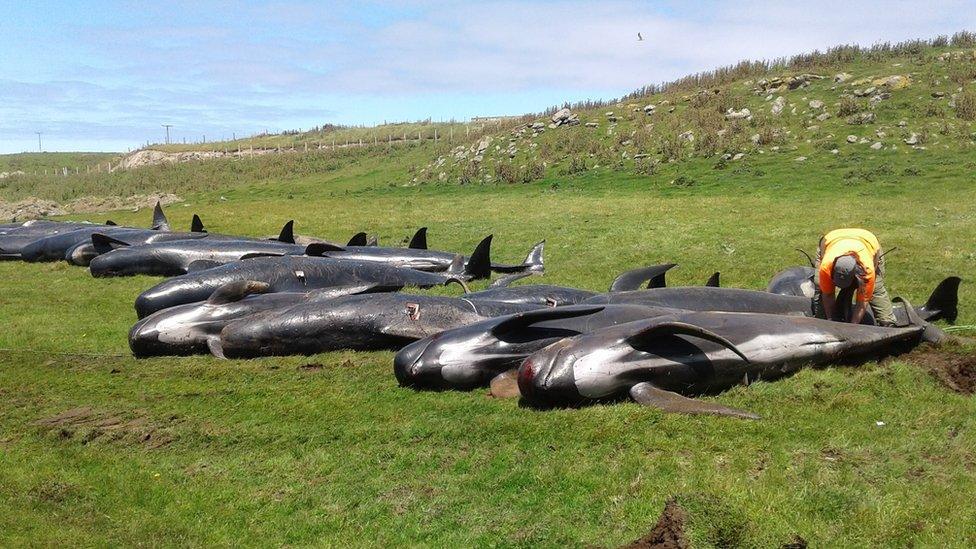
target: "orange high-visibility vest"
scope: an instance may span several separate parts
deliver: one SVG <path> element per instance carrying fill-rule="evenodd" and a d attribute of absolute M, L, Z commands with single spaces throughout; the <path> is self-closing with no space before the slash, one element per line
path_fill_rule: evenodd
<path fill-rule="evenodd" d="M 835 288 L 832 278 L 832 273 L 835 260 L 843 255 L 853 255 L 863 272 L 861 279 L 865 283 L 859 288 L 856 298 L 858 302 L 868 302 L 872 298 L 876 281 L 875 264 L 876 255 L 880 249 L 880 244 L 876 236 L 867 230 L 854 228 L 846 228 L 830 231 L 824 238 L 824 249 L 818 275 L 819 285 L 822 293 L 834 294 Z"/>

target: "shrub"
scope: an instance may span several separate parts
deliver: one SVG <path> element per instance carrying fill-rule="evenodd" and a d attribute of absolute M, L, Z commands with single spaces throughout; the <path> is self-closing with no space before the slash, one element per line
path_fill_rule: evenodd
<path fill-rule="evenodd" d="M 655 175 L 658 162 L 657 160 L 650 157 L 643 157 L 639 158 L 635 158 L 635 174 L 648 176 Z"/>
<path fill-rule="evenodd" d="M 967 90 L 957 95 L 955 102 L 955 106 L 956 116 L 962 119 L 971 121 L 976 120 L 976 92 L 971 90 Z"/>
<path fill-rule="evenodd" d="M 960 86 L 968 84 L 976 78 L 976 62 L 972 61 L 953 61 L 950 65 L 948 71 L 948 78 Z"/>
<path fill-rule="evenodd" d="M 664 134 L 664 135 L 659 142 L 658 151 L 666 161 L 673 161 L 679 159 L 682 155 L 684 148 L 684 140 L 680 139 L 677 133 L 669 132 Z"/>
<path fill-rule="evenodd" d="M 837 116 L 842 117 L 846 117 L 857 113 L 863 110 L 861 104 L 852 97 L 848 96 L 843 96 L 840 101 L 838 108 Z"/>
<path fill-rule="evenodd" d="M 585 160 L 586 159 L 581 156 L 576 155 L 569 158 L 569 163 L 561 168 L 560 171 L 561 175 L 572 175 L 584 172 L 588 169 Z"/>

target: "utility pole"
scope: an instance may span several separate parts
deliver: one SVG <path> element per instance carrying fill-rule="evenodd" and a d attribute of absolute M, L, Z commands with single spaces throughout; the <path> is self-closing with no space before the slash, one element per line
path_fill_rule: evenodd
<path fill-rule="evenodd" d="M 42 152 L 41 139 L 42 132 L 35 132 L 38 137 L 38 152 Z"/>
<path fill-rule="evenodd" d="M 166 144 L 170 144 L 170 137 L 169 130 L 172 126 L 172 124 L 163 124 L 162 127 L 164 127 L 166 131 L 166 135 L 165 142 Z"/>

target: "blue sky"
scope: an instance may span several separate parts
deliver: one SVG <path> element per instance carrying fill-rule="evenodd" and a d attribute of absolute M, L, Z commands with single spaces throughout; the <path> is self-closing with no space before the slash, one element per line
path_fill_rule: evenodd
<path fill-rule="evenodd" d="M 43 132 L 44 150 L 124 150 L 164 138 L 161 124 L 172 124 L 173 140 L 199 140 L 315 126 L 326 123 L 371 124 L 397 120 L 468 118 L 472 116 L 534 112 L 564 101 L 616 97 L 638 87 L 749 58 L 770 58 L 846 43 L 865 44 L 947 34 L 963 29 L 976 30 L 976 1 L 899 1 L 761 2 L 756 0 L 688 2 L 622 1 L 463 2 L 443 1 L 308 2 L 297 0 L 266 2 L 131 2 L 121 1 L 57 2 L 0 0 L 0 153 L 36 150 L 36 131 Z"/>

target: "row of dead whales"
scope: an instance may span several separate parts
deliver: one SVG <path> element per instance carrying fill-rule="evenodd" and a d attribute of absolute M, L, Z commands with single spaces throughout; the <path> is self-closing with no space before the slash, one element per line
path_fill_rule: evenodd
<path fill-rule="evenodd" d="M 701 287 L 666 287 L 665 274 L 674 264 L 648 266 L 619 274 L 605 293 L 548 284 L 510 285 L 517 279 L 543 272 L 543 242 L 533 247 L 521 265 L 491 263 L 489 235 L 467 256 L 427 249 L 426 229 L 418 230 L 407 248 L 381 247 L 359 232 L 345 246 L 325 241 L 297 244 L 290 221 L 275 239 L 260 239 L 208 233 L 195 215 L 189 232 L 172 231 L 158 204 L 149 229 L 103 224 L 45 221 L 0 225 L 0 258 L 30 261 L 64 260 L 89 267 L 95 277 L 146 274 L 171 276 L 138 296 L 134 303 L 139 319 L 129 333 L 130 348 L 136 357 L 206 353 L 228 358 L 319 353 L 336 350 L 397 350 L 393 371 L 401 386 L 434 390 L 467 390 L 488 386 L 494 396 L 520 396 L 526 404 L 542 407 L 571 406 L 628 398 L 669 412 L 706 413 L 754 419 L 754 414 L 692 397 L 720 392 L 738 384 L 780 378 L 806 366 L 861 363 L 905 352 L 924 342 L 939 342 L 946 336 L 930 322 L 957 318 L 959 277 L 942 280 L 921 308 L 897 299 L 898 327 L 877 327 L 870 318 L 860 325 L 814 318 L 812 267 L 791 267 L 775 275 L 765 291 L 719 287 L 717 272 Z M 462 297 L 401 293 L 404 288 L 429 288 L 454 283 L 464 287 Z M 467 281 L 489 278 L 492 272 L 505 273 L 485 290 L 468 292 Z"/>

